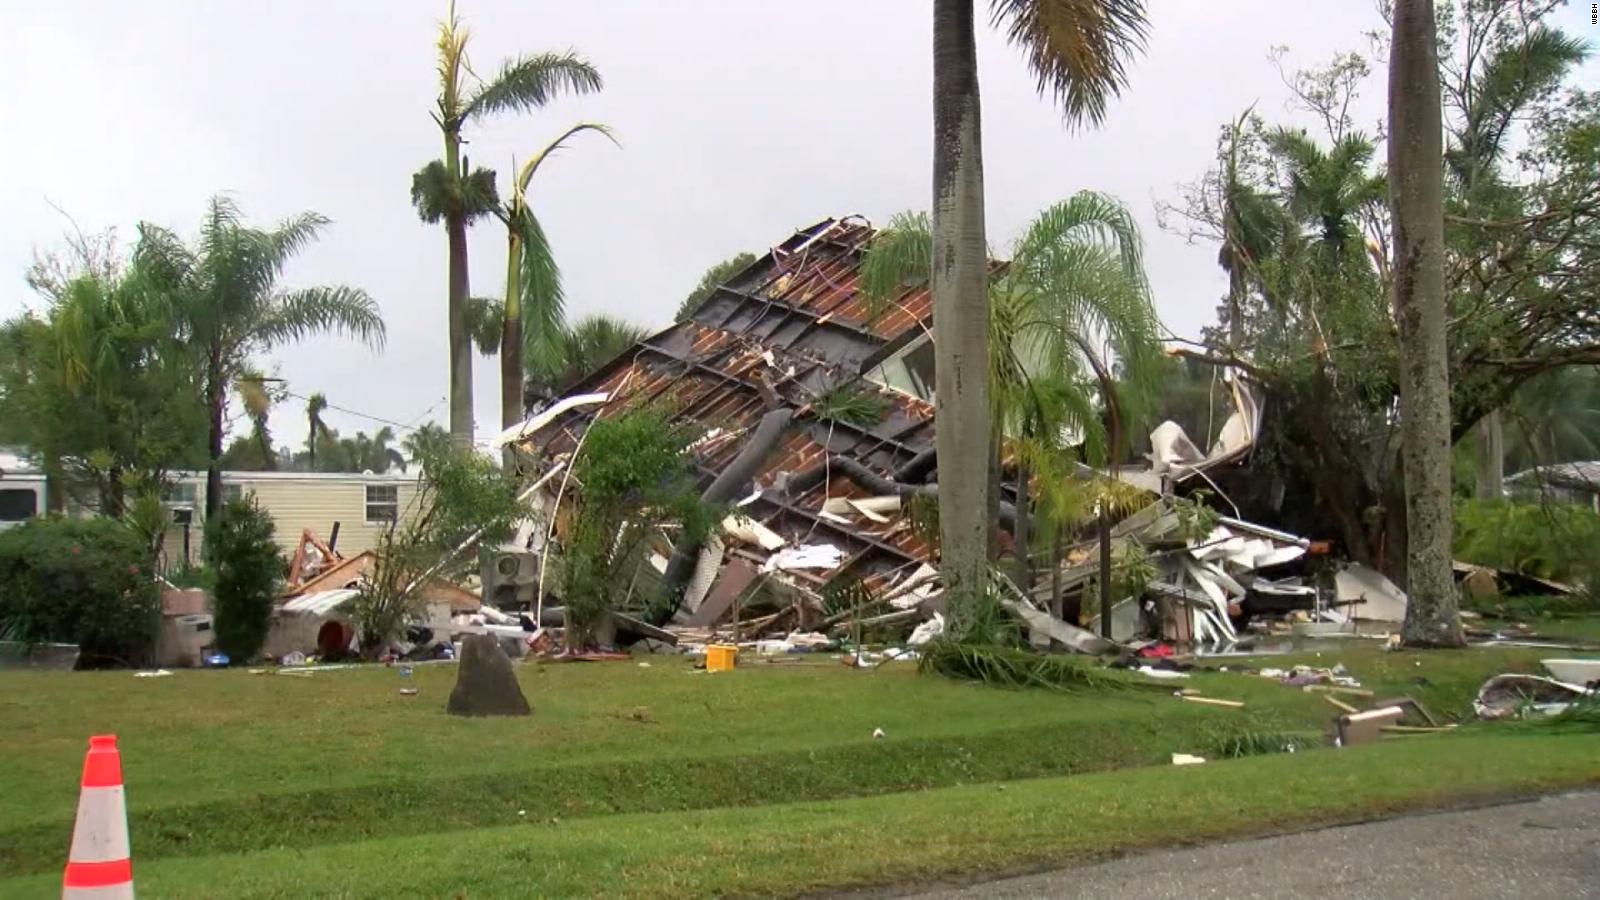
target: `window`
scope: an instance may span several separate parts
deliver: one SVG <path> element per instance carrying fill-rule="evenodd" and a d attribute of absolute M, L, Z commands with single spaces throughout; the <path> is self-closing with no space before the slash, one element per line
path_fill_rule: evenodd
<path fill-rule="evenodd" d="M 886 360 L 867 375 L 868 379 L 892 389 L 932 403 L 934 396 L 934 348 L 930 338 L 922 336 Z"/>
<path fill-rule="evenodd" d="M 223 487 L 223 494 L 224 502 L 232 502 L 243 498 L 243 486 L 238 484 L 225 484 Z"/>
<path fill-rule="evenodd" d="M 30 488 L 21 489 L 0 489 L 0 522 L 19 522 L 31 518 L 37 514 L 38 498 L 36 491 Z"/>
<path fill-rule="evenodd" d="M 365 490 L 366 509 L 365 518 L 368 523 L 384 523 L 396 521 L 398 517 L 398 487 L 390 485 L 366 485 Z"/>
<path fill-rule="evenodd" d="M 193 481 L 167 485 L 162 491 L 162 501 L 168 505 L 188 506 L 192 507 L 196 504 L 197 492 L 197 486 Z"/>

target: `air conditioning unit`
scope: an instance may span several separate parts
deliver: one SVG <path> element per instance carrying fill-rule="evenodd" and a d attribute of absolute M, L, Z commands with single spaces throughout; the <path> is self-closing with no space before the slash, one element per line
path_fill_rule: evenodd
<path fill-rule="evenodd" d="M 183 506 L 171 507 L 172 518 L 173 524 L 177 526 L 187 526 L 193 524 L 194 511 L 192 507 Z"/>
<path fill-rule="evenodd" d="M 484 554 L 482 565 L 483 602 L 504 611 L 532 608 L 536 600 L 539 571 L 539 555 L 526 551 L 491 549 Z"/>

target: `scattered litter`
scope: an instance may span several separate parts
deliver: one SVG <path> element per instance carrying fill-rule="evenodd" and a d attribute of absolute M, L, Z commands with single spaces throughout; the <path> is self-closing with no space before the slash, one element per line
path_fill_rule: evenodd
<path fill-rule="evenodd" d="M 287 667 L 302 666 L 307 663 L 307 658 L 306 654 L 300 651 L 293 651 L 282 656 L 280 660 L 280 665 Z"/>
<path fill-rule="evenodd" d="M 648 662 L 639 662 L 637 667 L 644 668 L 648 668 L 652 665 Z"/>
<path fill-rule="evenodd" d="M 1141 674 L 1151 678 L 1166 679 L 1186 679 L 1190 677 L 1189 673 L 1171 669 L 1156 668 L 1151 666 L 1141 666 L 1133 670 Z"/>
<path fill-rule="evenodd" d="M 875 728 L 871 736 L 875 739 L 881 739 L 886 735 L 881 727 L 879 728 Z"/>
<path fill-rule="evenodd" d="M 399 694 L 403 696 L 416 696 L 418 693 L 418 689 L 414 687 L 404 687 L 399 689 Z"/>
<path fill-rule="evenodd" d="M 1178 766 L 1203 764 L 1207 761 L 1204 757 L 1182 753 L 1175 752 L 1171 754 L 1171 763 Z"/>
<path fill-rule="evenodd" d="M 207 666 L 216 668 L 227 667 L 230 661 L 226 654 L 216 653 L 204 657 L 204 661 Z"/>
<path fill-rule="evenodd" d="M 1223 699 L 1206 697 L 1190 694 L 1181 694 L 1182 701 L 1231 708 L 1242 708 L 1246 705 L 1242 702 Z"/>
<path fill-rule="evenodd" d="M 139 671 L 134 673 L 134 677 L 146 678 L 163 677 L 172 675 L 171 671 L 164 669 L 157 669 L 149 671 Z"/>
<path fill-rule="evenodd" d="M 1404 710 L 1398 706 L 1389 706 L 1363 712 L 1351 713 L 1341 716 L 1337 720 L 1337 741 L 1339 746 L 1349 746 L 1376 741 L 1380 735 L 1382 726 L 1395 725 L 1404 714 Z"/>

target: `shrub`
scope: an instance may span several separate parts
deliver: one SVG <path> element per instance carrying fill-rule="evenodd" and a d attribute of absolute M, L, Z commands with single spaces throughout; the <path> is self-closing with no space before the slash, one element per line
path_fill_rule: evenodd
<path fill-rule="evenodd" d="M 159 589 L 148 564 L 148 549 L 137 535 L 118 520 L 97 518 L 81 520 L 52 517 L 31 520 L 20 526 L 0 533 L 0 635 L 29 643 L 60 642 L 80 645 L 80 666 L 89 667 L 142 664 L 147 661 L 159 621 Z"/>
<path fill-rule="evenodd" d="M 1600 547 L 1600 516 L 1585 508 L 1571 505 L 1469 500 L 1458 500 L 1455 505 L 1455 553 L 1463 561 L 1501 568 L 1590 588 L 1600 587 L 1600 560 L 1595 556 Z"/>
<path fill-rule="evenodd" d="M 205 554 L 207 564 L 214 574 L 215 637 L 217 649 L 235 661 L 244 662 L 256 656 L 265 641 L 270 623 L 272 603 L 285 569 L 283 557 L 273 540 L 274 522 L 251 495 L 229 501 L 206 525 Z"/>
<path fill-rule="evenodd" d="M 593 423 L 586 434 L 584 451 L 573 464 L 573 479 L 580 487 L 564 551 L 562 574 L 565 640 L 568 649 L 581 649 L 595 642 L 597 630 L 620 598 L 633 571 L 627 564 L 650 536 L 669 524 L 681 525 L 680 540 L 700 541 L 721 518 L 721 509 L 700 499 L 690 447 L 695 435 L 671 422 L 664 411 L 650 407 L 636 407 Z"/>
<path fill-rule="evenodd" d="M 454 580 L 470 572 L 476 566 L 476 555 L 462 551 L 472 541 L 491 546 L 512 534 L 514 522 L 525 513 L 511 478 L 475 451 L 459 449 L 445 442 L 419 448 L 420 471 L 416 491 L 398 521 L 378 537 L 374 563 L 353 605 L 363 655 L 370 659 L 378 658 L 404 626 L 421 612 L 423 590 L 431 579 Z"/>

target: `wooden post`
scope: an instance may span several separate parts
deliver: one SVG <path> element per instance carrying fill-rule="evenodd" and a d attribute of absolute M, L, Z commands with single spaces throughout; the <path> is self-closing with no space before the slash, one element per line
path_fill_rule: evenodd
<path fill-rule="evenodd" d="M 1111 619 L 1113 602 L 1112 585 L 1111 524 L 1106 502 L 1103 498 L 1099 505 L 1099 552 L 1100 574 L 1100 635 L 1110 641 L 1112 637 Z"/>

